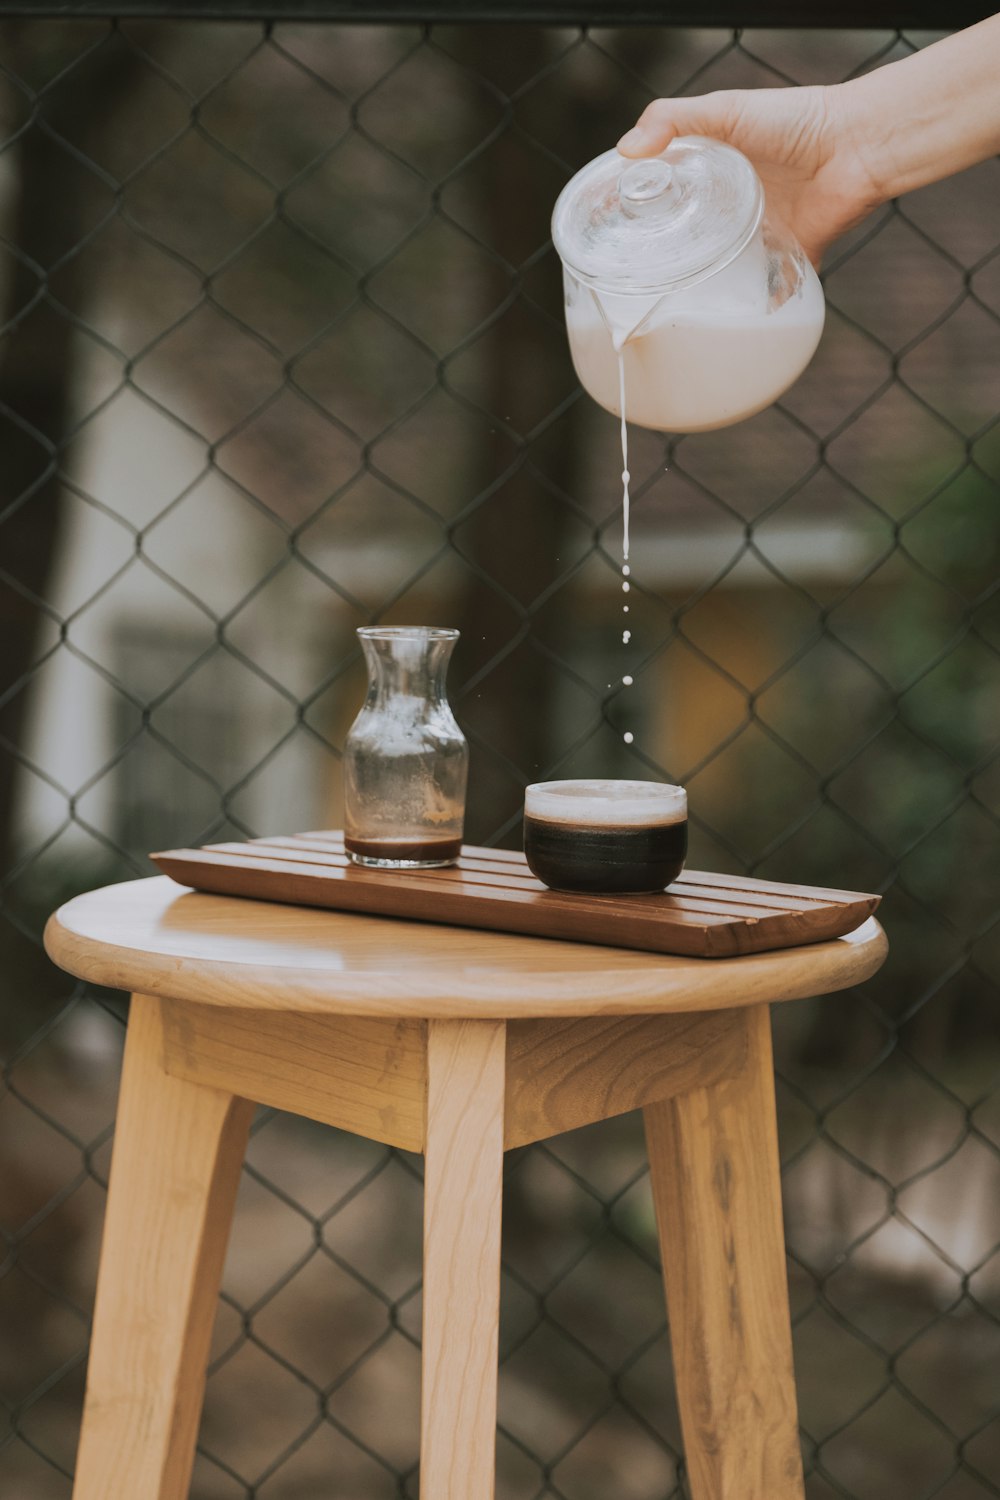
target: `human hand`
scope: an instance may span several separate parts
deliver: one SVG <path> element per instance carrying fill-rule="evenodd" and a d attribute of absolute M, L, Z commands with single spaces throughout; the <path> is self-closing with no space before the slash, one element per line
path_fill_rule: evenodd
<path fill-rule="evenodd" d="M 809 87 L 721 91 L 698 97 L 657 100 L 647 107 L 637 124 L 617 145 L 624 156 L 641 158 L 659 155 L 677 135 L 701 135 L 725 142 L 742 151 L 753 163 L 763 184 L 770 213 L 790 229 L 816 266 L 830 242 L 860 221 L 886 197 L 868 163 L 867 141 L 858 140 L 844 87 Z"/>

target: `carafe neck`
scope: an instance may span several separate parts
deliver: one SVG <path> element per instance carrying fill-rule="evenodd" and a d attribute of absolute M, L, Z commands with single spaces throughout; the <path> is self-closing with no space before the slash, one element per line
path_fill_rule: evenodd
<path fill-rule="evenodd" d="M 430 706 L 446 702 L 446 676 L 452 652 L 459 635 L 459 631 L 418 627 L 370 627 L 359 631 L 369 676 L 368 706 L 381 705 L 391 699 L 405 698 L 422 702 Z"/>

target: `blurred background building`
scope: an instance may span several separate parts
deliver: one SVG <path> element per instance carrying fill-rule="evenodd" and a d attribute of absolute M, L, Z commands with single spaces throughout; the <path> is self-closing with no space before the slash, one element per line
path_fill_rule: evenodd
<path fill-rule="evenodd" d="M 0 1493 L 13 1500 L 68 1497 L 122 1034 L 123 1002 L 54 973 L 38 946 L 45 914 L 76 890 L 149 872 L 148 850 L 340 823 L 339 751 L 364 689 L 354 629 L 365 622 L 460 624 L 451 695 L 473 747 L 469 838 L 516 845 L 524 783 L 550 775 L 664 775 L 689 787 L 696 866 L 883 892 L 891 960 L 866 988 L 775 1015 L 791 1284 L 809 1500 L 977 1500 L 1000 1494 L 1000 845 L 1000 594 L 1000 167 L 995 161 L 885 209 L 828 257 L 828 325 L 815 362 L 779 405 L 735 429 L 676 440 L 633 430 L 632 647 L 620 640 L 620 458 L 616 423 L 579 392 L 569 359 L 548 216 L 561 185 L 659 94 L 840 79 L 928 44 L 935 33 L 845 29 L 831 10 L 822 29 L 770 29 L 658 26 L 401 25 L 295 21 L 170 19 L 169 6 L 137 5 L 132 20 L 17 18 L 0 2 L 0 838 L 4 851 L 0 949 L 0 1217 L 7 1250 L 0 1287 Z M 225 1284 L 194 1492 L 198 1500 L 325 1500 L 416 1494 L 420 1161 L 265 1111 L 255 1131 Z M 662 1500 L 685 1492 L 640 1127 L 629 1117 L 514 1154 L 507 1187 L 499 1495 Z"/>

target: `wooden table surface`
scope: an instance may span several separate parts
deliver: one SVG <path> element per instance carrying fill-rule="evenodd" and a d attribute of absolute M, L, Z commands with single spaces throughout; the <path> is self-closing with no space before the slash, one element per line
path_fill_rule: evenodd
<path fill-rule="evenodd" d="M 126 990 L 223 1006 L 253 1006 L 284 1011 L 437 1018 L 458 1017 L 508 1018 L 619 1015 L 721 1009 L 828 993 L 860 983 L 879 968 L 887 951 L 886 937 L 874 917 L 844 938 L 789 950 L 722 959 L 684 958 L 202 894 L 185 890 L 164 876 L 107 887 L 78 897 L 53 914 L 46 931 L 46 949 L 58 965 L 92 982 Z"/>

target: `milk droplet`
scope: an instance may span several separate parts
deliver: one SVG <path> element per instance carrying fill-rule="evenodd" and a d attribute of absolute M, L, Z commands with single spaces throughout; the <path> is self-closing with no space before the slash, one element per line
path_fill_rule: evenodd
<path fill-rule="evenodd" d="M 633 683 L 633 677 L 630 675 L 623 675 L 622 681 L 625 686 L 631 686 Z"/>
<path fill-rule="evenodd" d="M 631 638 L 631 630 L 625 629 L 622 636 L 623 644 L 628 644 Z"/>
<path fill-rule="evenodd" d="M 627 604 L 623 606 L 623 612 L 627 614 L 629 611 L 629 607 Z"/>
<path fill-rule="evenodd" d="M 630 583 L 626 579 L 622 584 L 622 591 L 626 593 L 630 592 Z"/>
<path fill-rule="evenodd" d="M 622 574 L 626 577 L 630 575 L 631 570 L 629 565 L 627 563 L 622 566 Z"/>
<path fill-rule="evenodd" d="M 626 731 L 623 736 L 624 743 L 628 744 L 632 744 L 634 739 L 633 733 L 629 731 Z"/>

